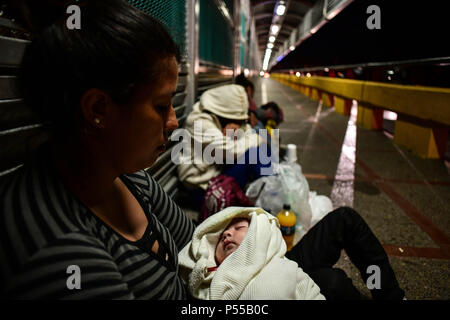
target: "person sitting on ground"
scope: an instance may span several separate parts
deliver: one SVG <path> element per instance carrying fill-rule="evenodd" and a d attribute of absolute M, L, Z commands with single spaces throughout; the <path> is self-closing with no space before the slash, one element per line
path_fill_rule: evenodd
<path fill-rule="evenodd" d="M 343 270 L 335 267 L 343 249 L 359 272 L 365 284 L 369 280 L 368 266 L 379 267 L 379 284 L 369 287 L 373 300 L 403 300 L 405 295 L 399 285 L 384 249 L 363 218 L 354 210 L 348 207 L 341 207 L 329 213 L 309 230 L 291 250 L 286 253 L 286 246 L 278 229 L 278 220 L 260 208 L 248 208 L 230 207 L 210 217 L 197 227 L 191 241 L 179 253 L 180 273 L 193 297 L 200 299 L 321 299 L 320 294 L 328 300 L 360 300 L 364 298 Z M 251 221 L 249 225 L 242 218 Z"/>
<path fill-rule="evenodd" d="M 258 109 L 253 99 L 255 90 L 254 84 L 246 77 L 243 72 L 236 77 L 235 82 L 238 85 L 243 86 L 246 91 L 249 104 L 248 113 L 249 111 L 249 116 L 248 121 L 251 127 L 256 130 L 265 129 L 261 122 L 258 118 L 257 114 L 260 114 L 260 117 L 264 115 L 264 111 Z"/>
<path fill-rule="evenodd" d="M 26 105 L 43 121 L 43 128 L 50 137 L 23 166 L 0 179 L 0 299 L 187 299 L 187 292 L 178 271 L 178 253 L 192 237 L 195 225 L 145 169 L 151 166 L 163 151 L 170 135 L 179 126 L 171 100 L 177 89 L 180 49 L 160 22 L 123 0 L 90 0 L 76 2 L 82 6 L 82 29 L 68 30 L 65 21 L 66 7 L 62 5 L 60 19 L 50 20 L 27 46 L 21 66 L 19 82 Z"/>
<path fill-rule="evenodd" d="M 261 168 L 270 167 L 270 163 L 263 164 L 259 159 L 260 155 L 259 148 L 262 143 L 267 143 L 244 122 L 248 119 L 248 100 L 243 86 L 232 84 L 209 89 L 203 93 L 186 120 L 185 127 L 193 140 L 193 145 L 198 144 L 202 146 L 202 155 L 195 155 L 195 149 L 190 153 L 189 158 L 183 160 L 178 167 L 178 175 L 194 201 L 201 205 L 205 192 L 209 187 L 212 179 L 222 174 L 235 179 L 240 188 L 244 190 L 247 183 L 261 177 Z M 252 163 L 248 160 L 252 154 L 256 154 L 257 159 Z M 240 131 L 241 135 L 229 135 L 236 130 Z M 211 161 L 205 161 L 208 154 L 212 157 Z M 271 151 L 266 149 L 268 158 Z M 197 133 L 196 128 L 202 130 Z M 229 164 L 230 160 L 234 163 Z"/>
<path fill-rule="evenodd" d="M 280 106 L 276 103 L 272 101 L 268 102 L 259 108 L 265 111 L 264 115 L 260 117 L 260 120 L 263 121 L 263 122 L 265 126 L 269 125 L 273 127 L 274 128 L 278 127 L 284 120 L 284 116 L 283 111 Z M 273 121 L 273 124 L 270 124 L 269 121 Z"/>
<path fill-rule="evenodd" d="M 249 123 L 253 129 L 257 131 L 261 129 L 268 129 L 266 125 L 269 125 L 269 130 L 278 127 L 280 123 L 284 120 L 282 110 L 275 102 L 271 102 L 267 103 L 259 108 L 256 105 L 254 101 L 254 96 L 255 88 L 253 83 L 242 73 L 235 78 L 235 83 L 244 87 L 247 93 L 248 98 L 249 102 Z"/>
<path fill-rule="evenodd" d="M 259 208 L 250 208 L 230 207 L 210 217 L 197 227 L 192 240 L 179 254 L 180 273 L 187 283 L 191 295 L 196 299 L 251 300 L 259 299 L 272 300 L 294 299 L 299 300 L 321 300 L 325 299 L 319 288 L 309 276 L 294 262 L 284 257 L 286 250 L 286 244 L 282 237 L 278 221 L 274 216 Z"/>
<path fill-rule="evenodd" d="M 242 73 L 237 76 L 235 80 L 235 84 L 240 85 L 246 90 L 247 95 L 249 102 L 249 111 L 256 109 L 256 105 L 253 99 L 254 99 L 254 95 L 255 89 L 254 84 L 246 77 L 245 77 L 244 73 Z"/>
<path fill-rule="evenodd" d="M 251 127 L 257 131 L 261 129 L 266 129 L 269 135 L 272 135 L 272 130 L 277 128 L 284 120 L 284 116 L 282 110 L 277 103 L 272 101 L 265 104 L 250 113 L 255 117 L 253 117 L 257 122 Z"/>

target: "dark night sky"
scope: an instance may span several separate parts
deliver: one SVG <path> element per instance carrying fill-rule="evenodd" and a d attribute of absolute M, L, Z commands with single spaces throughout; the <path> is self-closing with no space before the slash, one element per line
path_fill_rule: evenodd
<path fill-rule="evenodd" d="M 356 0 L 337 16 L 325 25 L 315 34 L 305 41 L 272 69 L 272 70 L 311 66 L 317 66 L 385 61 L 391 61 L 450 56 L 449 43 L 450 19 L 445 0 L 432 1 L 380 0 Z M 367 7 L 373 4 L 378 5 L 381 10 L 381 30 L 369 30 L 366 26 L 366 21 L 370 15 L 366 13 Z"/>

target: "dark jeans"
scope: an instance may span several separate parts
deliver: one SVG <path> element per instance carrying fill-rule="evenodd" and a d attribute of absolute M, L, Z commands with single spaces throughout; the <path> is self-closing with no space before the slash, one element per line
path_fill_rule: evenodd
<path fill-rule="evenodd" d="M 363 298 L 343 270 L 332 267 L 340 258 L 341 250 L 344 249 L 351 261 L 358 269 L 365 283 L 374 272 L 367 273 L 368 266 L 375 265 L 379 267 L 381 276 L 380 281 L 380 289 L 373 288 L 371 292 L 373 299 L 386 300 L 395 300 L 404 298 L 404 292 L 399 286 L 393 270 L 384 249 L 367 224 L 355 210 L 347 207 L 341 207 L 328 214 L 312 228 L 308 232 L 297 245 L 292 248 L 285 256 L 296 262 L 315 282 L 320 288 L 323 295 L 330 300 L 355 300 Z"/>
<path fill-rule="evenodd" d="M 271 162 L 266 163 L 268 159 L 262 159 L 260 153 L 260 147 L 256 147 L 248 149 L 244 155 L 240 159 L 243 164 L 237 163 L 226 166 L 223 172 L 223 174 L 234 178 L 243 191 L 245 189 L 246 185 L 251 182 L 261 177 L 262 175 L 261 173 L 263 168 L 271 168 Z M 269 146 L 265 146 L 267 153 L 263 152 L 264 155 L 270 158 L 271 154 L 271 150 Z M 254 163 L 250 163 L 250 155 L 256 155 L 256 161 L 251 161 Z"/>
<path fill-rule="evenodd" d="M 244 155 L 241 156 L 240 161 L 236 161 L 234 164 L 226 165 L 222 171 L 222 173 L 230 177 L 233 177 L 240 187 L 243 192 L 247 184 L 261 177 L 262 168 L 271 168 L 271 162 L 265 163 L 267 159 L 262 160 L 260 153 L 260 147 L 255 147 L 247 150 Z M 200 188 L 190 187 L 183 185 L 183 188 L 189 196 L 187 200 L 192 207 L 200 212 L 206 191 Z M 267 147 L 267 157 L 271 157 L 271 152 L 270 147 Z M 255 161 L 250 161 L 251 155 L 256 155 Z"/>
<path fill-rule="evenodd" d="M 236 161 L 234 164 L 226 165 L 222 171 L 222 173 L 230 177 L 233 177 L 243 191 L 244 191 L 247 184 L 261 177 L 262 168 L 271 168 L 271 162 L 263 163 L 268 161 L 262 159 L 259 151 L 260 147 L 255 147 L 247 150 L 244 155 L 241 156 L 240 161 Z M 188 201 L 195 209 L 200 210 L 206 192 L 200 188 L 189 187 L 183 185 L 183 187 L 187 193 L 189 198 Z M 267 146 L 267 157 L 271 157 L 271 151 L 270 146 Z M 251 155 L 256 155 L 256 161 L 251 161 L 257 163 L 251 163 L 250 159 Z M 242 162 L 244 163 L 237 163 Z"/>

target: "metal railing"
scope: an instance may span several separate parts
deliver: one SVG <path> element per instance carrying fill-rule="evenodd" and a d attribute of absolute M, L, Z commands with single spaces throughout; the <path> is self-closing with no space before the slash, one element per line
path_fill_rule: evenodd
<path fill-rule="evenodd" d="M 388 110 L 433 124 L 438 124 L 450 126 L 450 89 L 421 86 L 402 85 L 377 82 L 334 78 L 317 76 L 305 77 L 298 77 L 295 75 L 275 73 L 270 76 L 290 85 L 310 87 L 342 98 L 355 100 L 363 105 Z"/>

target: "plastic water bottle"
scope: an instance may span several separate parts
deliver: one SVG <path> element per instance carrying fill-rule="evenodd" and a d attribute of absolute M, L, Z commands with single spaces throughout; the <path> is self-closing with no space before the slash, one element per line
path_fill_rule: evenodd
<path fill-rule="evenodd" d="M 277 215 L 277 219 L 279 220 L 281 232 L 284 239 L 287 247 L 287 251 L 291 250 L 293 246 L 295 234 L 296 226 L 296 215 L 290 209 L 290 204 L 285 204 L 282 209 Z"/>
<path fill-rule="evenodd" d="M 288 144 L 287 147 L 286 157 L 286 161 L 289 163 L 293 163 L 297 162 L 297 146 L 294 144 Z"/>

